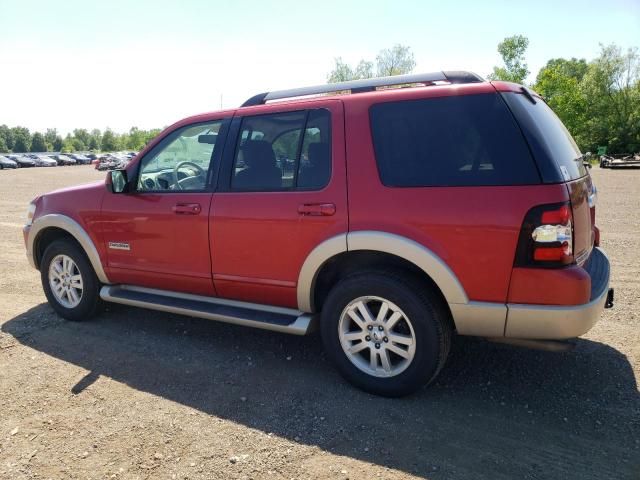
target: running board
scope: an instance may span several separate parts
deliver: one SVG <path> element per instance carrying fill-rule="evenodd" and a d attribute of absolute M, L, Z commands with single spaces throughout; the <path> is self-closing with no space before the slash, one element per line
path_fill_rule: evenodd
<path fill-rule="evenodd" d="M 314 316 L 293 309 L 222 299 L 211 297 L 125 285 L 104 285 L 100 291 L 100 297 L 105 301 L 177 314 L 257 328 L 297 335 L 305 335 L 312 332 L 315 328 Z"/>

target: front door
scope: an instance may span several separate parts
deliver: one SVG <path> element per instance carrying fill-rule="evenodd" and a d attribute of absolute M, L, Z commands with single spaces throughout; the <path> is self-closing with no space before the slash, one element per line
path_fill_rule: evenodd
<path fill-rule="evenodd" d="M 348 231 L 343 117 L 342 101 L 334 99 L 305 103 L 305 108 L 286 106 L 255 107 L 237 112 L 230 130 L 218 187 L 213 197 L 211 230 L 212 268 L 215 287 L 220 297 L 297 308 L 296 288 L 299 272 L 308 254 L 324 240 Z"/>
<path fill-rule="evenodd" d="M 220 155 L 217 146 L 224 142 L 223 119 L 184 126 L 170 133 L 141 159 L 129 172 L 135 171 L 128 193 L 106 194 L 102 209 L 103 239 L 107 253 L 108 276 L 112 282 L 128 284 L 207 295 L 215 295 L 211 274 L 211 263 L 209 247 L 209 212 L 212 198 L 211 177 Z"/>

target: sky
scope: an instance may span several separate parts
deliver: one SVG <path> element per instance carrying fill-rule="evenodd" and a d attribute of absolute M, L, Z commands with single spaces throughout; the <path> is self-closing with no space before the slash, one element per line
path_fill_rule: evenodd
<path fill-rule="evenodd" d="M 0 0 L 0 124 L 27 126 L 31 131 L 55 128 L 64 134 L 75 128 L 111 128 L 120 133 L 134 126 L 146 129 L 163 127 L 192 114 L 239 106 L 245 99 L 264 91 L 325 83 L 337 56 L 354 65 L 361 59 L 374 60 L 378 51 L 398 43 L 411 47 L 416 59 L 415 73 L 443 70 L 471 70 L 485 77 L 500 60 L 496 47 L 503 38 L 516 34 L 526 35 L 530 42 L 526 57 L 532 80 L 548 59 L 557 57 L 594 59 L 599 53 L 599 44 L 614 43 L 624 48 L 640 46 L 640 0 L 544 0 L 528 1 L 466 0 L 338 1 L 168 0 L 64 0 L 60 1 Z"/>

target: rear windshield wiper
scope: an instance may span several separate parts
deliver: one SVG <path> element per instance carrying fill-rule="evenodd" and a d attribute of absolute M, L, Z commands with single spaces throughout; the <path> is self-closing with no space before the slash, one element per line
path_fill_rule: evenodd
<path fill-rule="evenodd" d="M 525 96 L 532 104 L 536 104 L 537 103 L 536 100 L 529 90 L 526 87 L 522 86 L 521 89 L 522 92 Z"/>

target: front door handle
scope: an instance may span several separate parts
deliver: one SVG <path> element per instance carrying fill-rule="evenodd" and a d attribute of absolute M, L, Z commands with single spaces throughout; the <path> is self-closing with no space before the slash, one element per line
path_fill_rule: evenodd
<path fill-rule="evenodd" d="M 179 203 L 173 206 L 173 212 L 181 215 L 198 215 L 202 210 L 201 205 L 197 203 Z"/>
<path fill-rule="evenodd" d="M 320 203 L 318 204 L 303 204 L 298 207 L 298 213 L 302 215 L 309 216 L 331 216 L 335 214 L 336 210 L 335 204 L 331 203 Z"/>

